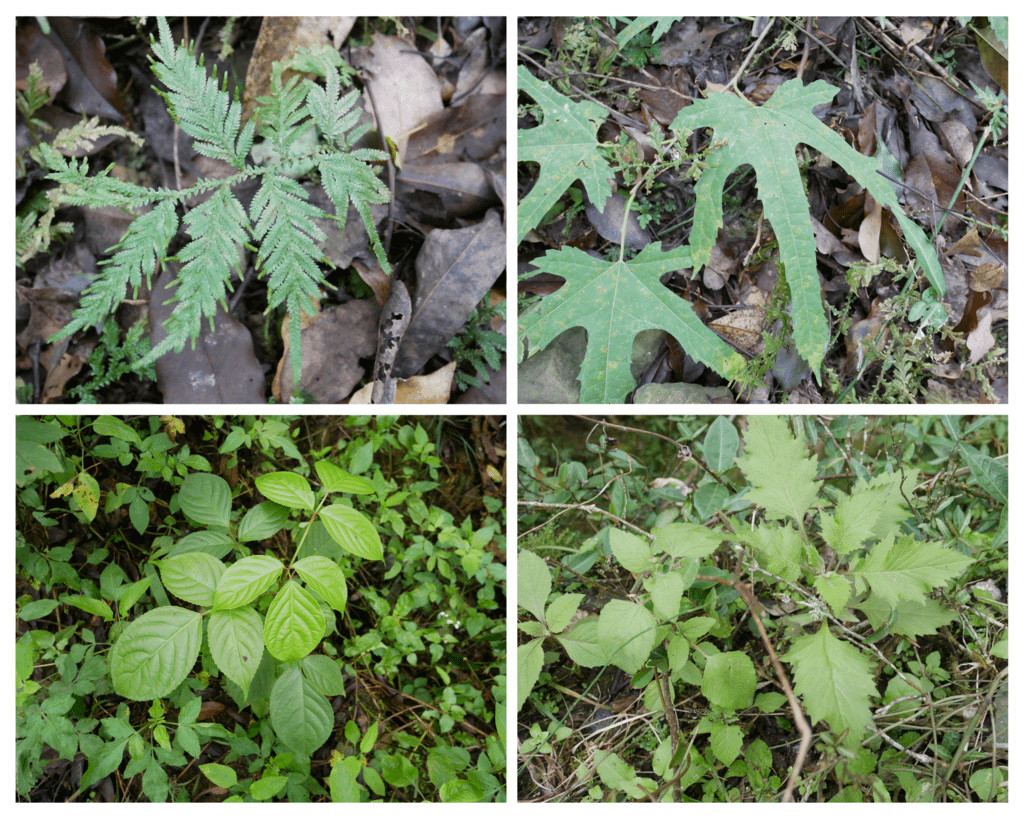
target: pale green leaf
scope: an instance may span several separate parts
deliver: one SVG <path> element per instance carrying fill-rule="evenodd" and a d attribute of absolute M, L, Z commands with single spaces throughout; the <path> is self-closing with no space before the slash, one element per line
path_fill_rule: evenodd
<path fill-rule="evenodd" d="M 226 531 L 218 530 L 200 530 L 189 534 L 181 538 L 170 551 L 169 556 L 174 556 L 190 552 L 200 551 L 219 559 L 223 558 L 237 545 Z"/>
<path fill-rule="evenodd" d="M 723 535 L 700 525 L 682 522 L 676 522 L 654 529 L 653 549 L 664 552 L 675 558 L 700 558 L 707 557 L 715 551 L 724 539 Z"/>
<path fill-rule="evenodd" d="M 230 609 L 246 605 L 271 588 L 278 579 L 284 567 L 282 563 L 275 558 L 264 555 L 254 555 L 242 559 L 227 568 L 218 583 L 214 601 L 214 609 Z"/>
<path fill-rule="evenodd" d="M 708 657 L 704 671 L 701 688 L 702 693 L 712 704 L 727 710 L 740 710 L 748 707 L 752 703 L 756 689 L 757 677 L 752 661 L 746 653 L 737 651 L 729 651 Z"/>
<path fill-rule="evenodd" d="M 651 590 L 651 598 L 655 613 L 664 620 L 672 620 L 679 615 L 680 604 L 683 591 L 683 577 L 674 571 L 666 574 L 657 575 L 652 579 Z"/>
<path fill-rule="evenodd" d="M 706 166 L 695 189 L 697 204 L 690 240 L 696 267 L 706 265 L 722 224 L 722 198 L 725 181 L 734 170 L 747 163 L 754 168 L 764 212 L 778 239 L 787 282 L 793 301 L 794 335 L 798 350 L 815 372 L 819 371 L 830 340 L 816 264 L 816 245 L 795 150 L 799 144 L 807 145 L 831 157 L 873 195 L 880 206 L 892 209 L 932 286 L 943 295 L 946 283 L 934 250 L 924 232 L 903 213 L 893 188 L 877 171 L 883 168 L 879 159 L 860 154 L 814 116 L 812 108 L 830 102 L 838 89 L 821 80 L 805 86 L 799 79 L 783 83 L 760 108 L 740 96 L 717 92 L 682 109 L 672 124 L 673 131 L 713 128 L 718 147 L 707 153 Z"/>
<path fill-rule="evenodd" d="M 329 492 L 338 492 L 364 494 L 373 494 L 375 490 L 372 484 L 367 479 L 352 474 L 332 463 L 327 461 L 317 461 L 314 466 L 324 488 Z"/>
<path fill-rule="evenodd" d="M 728 767 L 738 757 L 742 747 L 744 736 L 742 729 L 736 725 L 726 725 L 715 720 L 710 727 L 709 742 L 712 750 L 719 761 Z"/>
<path fill-rule="evenodd" d="M 546 602 L 551 590 L 551 579 L 549 571 L 543 559 L 532 552 L 519 550 L 517 558 L 517 604 L 532 613 L 537 620 L 543 623 L 544 619 Z"/>
<path fill-rule="evenodd" d="M 601 760 L 596 767 L 602 782 L 609 788 L 620 791 L 637 800 L 646 800 L 657 785 L 653 780 L 637 776 L 634 768 L 617 754 L 613 752 L 600 754 Z"/>
<path fill-rule="evenodd" d="M 896 608 L 896 619 L 889 628 L 889 632 L 913 638 L 937 633 L 938 629 L 951 623 L 956 619 L 956 614 L 936 601 L 926 597 L 923 602 L 907 601 L 900 601 Z M 860 610 L 866 615 L 872 627 L 876 632 L 884 627 L 890 620 L 892 608 L 886 601 L 873 594 L 865 600 L 852 604 L 852 607 Z"/>
<path fill-rule="evenodd" d="M 636 535 L 617 528 L 611 528 L 608 534 L 609 544 L 614 555 L 620 564 L 629 571 L 638 574 L 646 571 L 650 568 L 651 550 L 646 541 Z"/>
<path fill-rule="evenodd" d="M 276 595 L 267 612 L 264 624 L 264 639 L 267 650 L 277 659 L 287 662 L 295 662 L 310 653 L 324 636 L 326 625 L 320 606 L 297 582 L 287 581 Z"/>
<path fill-rule="evenodd" d="M 357 777 L 361 769 L 361 765 L 357 757 L 346 757 L 337 761 L 331 771 L 329 782 L 332 803 L 360 803 L 360 795 L 363 790 L 357 781 Z"/>
<path fill-rule="evenodd" d="M 959 576 L 974 560 L 955 551 L 934 543 L 917 541 L 911 536 L 904 537 L 894 544 L 891 536 L 876 544 L 850 574 L 866 580 L 872 591 L 895 607 L 901 599 L 923 603 L 926 594 L 935 588 L 945 586 L 949 580 Z"/>
<path fill-rule="evenodd" d="M 534 99 L 544 111 L 544 121 L 537 128 L 518 131 L 518 161 L 539 163 L 540 172 L 533 188 L 519 205 L 517 244 L 521 243 L 529 230 L 538 225 L 545 215 L 576 180 L 581 180 L 592 202 L 601 210 L 612 191 L 608 180 L 616 175 L 598 149 L 597 130 L 608 114 L 601 107 L 591 102 L 575 102 L 534 78 L 525 67 L 519 66 L 517 75 L 520 89 Z"/>
<path fill-rule="evenodd" d="M 754 550 L 758 560 L 768 570 L 790 581 L 796 581 L 800 577 L 805 545 L 800 533 L 789 526 L 773 525 L 760 525 L 750 529 L 738 531 L 738 538 Z"/>
<path fill-rule="evenodd" d="M 323 509 L 320 514 L 323 524 L 333 540 L 345 550 L 359 557 L 370 560 L 383 560 L 383 548 L 379 534 L 371 520 L 353 508 L 339 504 L 334 504 Z"/>
<path fill-rule="evenodd" d="M 262 618 L 252 607 L 245 606 L 238 608 L 211 612 L 208 628 L 208 639 L 213 658 L 219 668 L 236 684 L 242 689 L 243 697 L 247 697 L 250 684 L 258 669 L 263 656 L 264 646 L 263 632 L 264 626 Z"/>
<path fill-rule="evenodd" d="M 228 766 L 215 763 L 207 763 L 199 766 L 205 776 L 217 786 L 225 788 L 230 788 L 237 784 L 237 775 L 233 768 Z"/>
<path fill-rule="evenodd" d="M 275 732 L 284 744 L 297 753 L 310 756 L 327 741 L 334 726 L 334 714 L 328 701 L 301 674 L 298 666 L 290 666 L 284 670 L 273 687 L 270 698 L 271 722 Z"/>
<path fill-rule="evenodd" d="M 330 559 L 320 556 L 311 556 L 296 562 L 293 567 L 305 583 L 316 592 L 333 608 L 340 613 L 344 612 L 347 601 L 347 587 L 345 577 L 338 565 Z"/>
<path fill-rule="evenodd" d="M 823 513 L 821 517 L 822 534 L 827 544 L 839 554 L 848 554 L 851 550 L 861 547 L 865 541 L 873 540 L 873 531 L 877 525 L 884 501 L 889 493 L 889 489 L 875 489 L 842 496 L 837 504 L 835 515 Z"/>
<path fill-rule="evenodd" d="M 599 639 L 601 648 L 611 660 L 612 663 L 630 674 L 636 673 L 648 658 L 655 645 L 655 632 L 656 622 L 652 613 L 642 606 L 628 601 L 618 600 L 611 600 L 604 606 L 599 617 Z"/>
<path fill-rule="evenodd" d="M 845 740 L 846 747 L 856 747 L 871 723 L 870 698 L 878 694 L 872 677 L 873 662 L 860 651 L 832 635 L 828 627 L 823 625 L 814 635 L 804 635 L 795 639 L 783 659 L 793 665 L 795 679 L 794 692 L 801 697 L 813 724 L 824 719 L 836 735 L 848 730 Z"/>
<path fill-rule="evenodd" d="M 543 639 L 539 638 L 530 641 L 517 647 L 517 714 L 521 709 L 536 683 L 543 665 Z"/>
<path fill-rule="evenodd" d="M 178 501 L 183 512 L 196 523 L 213 526 L 219 526 L 226 529 L 230 526 L 231 490 L 226 481 L 219 476 L 206 473 L 190 473 L 185 477 L 178 495 Z"/>
<path fill-rule="evenodd" d="M 73 606 L 91 614 L 103 617 L 105 621 L 109 622 L 113 620 L 113 613 L 110 607 L 105 601 L 79 594 L 75 595 L 63 594 L 59 598 L 61 602 Z"/>
<path fill-rule="evenodd" d="M 274 501 L 263 501 L 247 511 L 238 525 L 237 536 L 240 542 L 258 541 L 268 539 L 278 533 L 288 521 L 290 514 L 289 508 Z"/>
<path fill-rule="evenodd" d="M 551 632 L 560 632 L 566 628 L 572 618 L 576 613 L 579 605 L 585 597 L 582 593 L 558 595 L 547 607 L 546 616 L 547 625 Z"/>
<path fill-rule="evenodd" d="M 226 568 L 221 561 L 203 552 L 195 551 L 180 554 L 164 559 L 160 565 L 160 574 L 164 587 L 170 592 L 186 602 L 205 607 L 213 606 L 216 588 Z"/>
<path fill-rule="evenodd" d="M 576 623 L 568 633 L 557 637 L 572 661 L 577 664 L 588 668 L 604 666 L 609 660 L 608 655 L 601 646 L 599 635 L 599 617 L 586 617 Z"/>
<path fill-rule="evenodd" d="M 303 476 L 290 472 L 278 472 L 256 477 L 255 481 L 257 488 L 266 498 L 289 508 L 303 509 L 312 512 L 314 508 L 314 495 L 307 480 Z"/>
<path fill-rule="evenodd" d="M 165 606 L 150 611 L 130 623 L 123 632 L 111 651 L 111 679 L 118 694 L 132 700 L 148 700 L 166 696 L 182 682 L 193 667 L 198 657 L 202 634 L 200 613 L 173 606 Z"/>
<path fill-rule="evenodd" d="M 266 801 L 273 798 L 288 783 L 288 776 L 272 775 L 265 775 L 253 782 L 250 787 L 249 792 L 253 799 L 257 801 Z"/>
<path fill-rule="evenodd" d="M 721 473 L 731 467 L 739 448 L 740 438 L 733 423 L 725 416 L 718 416 L 712 423 L 705 435 L 702 445 L 705 462 L 709 468 L 717 473 Z"/>
<path fill-rule="evenodd" d="M 849 580 L 842 575 L 832 572 L 822 575 L 816 576 L 814 580 L 814 586 L 835 615 L 839 616 L 845 607 L 852 593 L 852 588 Z"/>
<path fill-rule="evenodd" d="M 904 466 L 900 471 L 892 473 L 881 472 L 867 480 L 858 480 L 851 494 L 855 496 L 863 492 L 879 492 L 874 496 L 879 508 L 877 522 L 874 527 L 872 533 L 874 539 L 881 539 L 892 533 L 896 533 L 901 523 L 912 515 L 907 509 L 907 499 L 913 498 L 914 488 L 918 479 L 919 469 Z"/>
<path fill-rule="evenodd" d="M 799 523 L 819 492 L 814 479 L 817 472 L 817 463 L 812 457 L 808 457 L 806 445 L 792 435 L 785 420 L 778 416 L 758 416 L 750 423 L 745 439 L 746 453 L 735 460 L 751 486 L 746 496 L 750 501 L 764 508 L 769 519 L 791 518 Z"/>
<path fill-rule="evenodd" d="M 531 263 L 541 271 L 566 279 L 562 286 L 519 317 L 520 336 L 528 343 L 530 355 L 538 352 L 571 327 L 581 326 L 587 330 L 587 345 L 579 377 L 581 385 L 580 403 L 621 403 L 637 385 L 630 368 L 635 336 L 645 330 L 663 330 L 671 334 L 692 358 L 723 374 L 742 364 L 742 358 L 704 324 L 693 311 L 692 305 L 660 282 L 662 274 L 691 267 L 689 249 L 684 247 L 667 252 L 652 243 L 633 259 L 607 261 L 570 247 L 548 252 Z"/>

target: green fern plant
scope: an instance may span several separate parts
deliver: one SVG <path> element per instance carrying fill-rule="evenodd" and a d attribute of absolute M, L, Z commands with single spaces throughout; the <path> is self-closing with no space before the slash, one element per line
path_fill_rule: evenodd
<path fill-rule="evenodd" d="M 225 302 L 233 273 L 239 266 L 239 248 L 242 244 L 257 252 L 257 267 L 268 281 L 268 311 L 284 306 L 290 318 L 290 349 L 301 350 L 299 311 L 326 285 L 317 242 L 326 238 L 312 219 L 327 215 L 308 202 L 308 193 L 290 174 L 300 167 L 317 173 L 343 228 L 350 201 L 364 222 L 374 251 L 384 271 L 391 271 L 372 218 L 369 205 L 388 201 L 389 194 L 370 163 L 386 159 L 382 151 L 352 147 L 371 126 L 358 124 L 357 89 L 342 94 L 343 76 L 326 51 L 306 56 L 326 80 L 325 87 L 297 76 L 283 83 L 280 65 L 273 73 L 270 96 L 261 98 L 254 117 L 242 125 L 242 104 L 197 61 L 189 45 L 175 46 L 166 19 L 158 18 L 159 38 L 153 39 L 154 73 L 168 89 L 162 93 L 178 126 L 194 139 L 196 151 L 231 164 L 238 172 L 225 179 L 203 179 L 184 191 L 141 187 L 112 178 L 109 168 L 91 177 L 87 161 L 68 160 L 46 145 L 39 150 L 64 203 L 92 207 L 117 206 L 129 212 L 148 208 L 131 223 L 97 280 L 88 288 L 72 321 L 50 340 L 57 341 L 106 318 L 126 296 L 129 286 L 137 292 L 144 279 L 149 284 L 159 265 L 172 258 L 183 264 L 176 280 L 175 308 L 165 324 L 168 336 L 137 364 L 146 367 L 171 350 L 181 351 L 188 340 L 194 344 L 205 318 L 212 324 L 218 305 Z M 212 195 L 182 217 L 190 239 L 173 257 L 168 250 L 182 222 L 176 206 L 206 191 Z M 231 188 L 256 176 L 261 182 L 247 214 Z M 261 168 L 246 163 L 256 136 L 262 137 L 275 158 Z M 298 385 L 301 372 L 301 356 L 292 355 L 292 379 Z M 312 148 L 297 150 L 313 134 L 317 137 Z M 259 243 L 258 251 L 248 243 L 252 239 Z"/>

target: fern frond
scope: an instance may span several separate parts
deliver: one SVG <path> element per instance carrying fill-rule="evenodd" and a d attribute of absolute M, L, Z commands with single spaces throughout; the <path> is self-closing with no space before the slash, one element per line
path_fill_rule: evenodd
<path fill-rule="evenodd" d="M 255 123 L 251 121 L 240 131 L 242 106 L 238 99 L 232 101 L 229 94 L 217 84 L 216 73 L 210 78 L 201 63 L 197 65 L 190 48 L 175 46 L 165 18 L 158 18 L 160 40 L 154 40 L 153 49 L 158 61 L 154 66 L 154 73 L 167 87 L 167 92 L 162 94 L 167 101 L 172 115 L 181 128 L 196 140 L 195 147 L 208 157 L 225 160 L 236 168 L 243 169 L 255 134 Z"/>
<path fill-rule="evenodd" d="M 347 135 L 348 131 L 357 125 L 361 114 L 361 109 L 352 106 L 358 97 L 358 91 L 354 89 L 340 98 L 340 74 L 336 71 L 327 73 L 325 89 L 313 84 L 307 95 L 307 105 L 316 125 L 328 142 L 345 150 L 369 128 L 368 124 Z"/>
<path fill-rule="evenodd" d="M 128 210 L 149 204 L 157 198 L 153 192 L 113 177 L 109 175 L 112 166 L 93 176 L 89 176 L 88 160 L 83 159 L 80 163 L 73 159 L 68 160 L 49 145 L 44 143 L 39 146 L 40 157 L 50 172 L 46 177 L 61 184 L 60 199 L 62 203 L 87 207 L 97 207 L 112 206 Z"/>
<path fill-rule="evenodd" d="M 336 153 L 318 156 L 317 163 L 324 189 L 335 206 L 337 220 L 343 230 L 347 217 L 349 200 L 353 204 L 362 219 L 375 254 L 383 270 L 390 275 L 390 268 L 368 204 L 388 202 L 390 197 L 389 191 L 367 162 L 384 160 L 385 156 L 381 151 L 369 149 L 358 149 L 346 154 Z"/>
<path fill-rule="evenodd" d="M 270 96 L 256 98 L 259 105 L 256 112 L 256 118 L 259 124 L 258 134 L 270 141 L 278 154 L 283 157 L 291 153 L 291 146 L 307 134 L 314 127 L 312 122 L 300 123 L 310 115 L 304 105 L 309 84 L 299 81 L 299 77 L 292 77 L 286 85 L 281 86 L 281 68 L 276 66 L 273 73 Z"/>
<path fill-rule="evenodd" d="M 172 203 L 164 202 L 133 220 L 115 248 L 117 252 L 109 261 L 101 263 L 102 271 L 86 290 L 72 320 L 53 337 L 54 341 L 67 338 L 77 331 L 94 324 L 101 324 L 125 298 L 128 286 L 138 289 L 144 279 L 149 285 L 158 264 L 165 258 L 169 243 L 178 230 L 178 218 Z"/>

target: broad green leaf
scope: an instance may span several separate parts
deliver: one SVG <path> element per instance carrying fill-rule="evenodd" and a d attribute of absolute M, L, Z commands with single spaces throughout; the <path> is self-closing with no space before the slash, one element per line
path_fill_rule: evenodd
<path fill-rule="evenodd" d="M 789 581 L 797 581 L 800 577 L 805 545 L 800 533 L 790 526 L 768 524 L 757 526 L 751 529 L 738 531 L 737 537 L 755 551 L 757 558 L 766 569 Z"/>
<path fill-rule="evenodd" d="M 655 538 L 653 544 L 654 549 L 664 552 L 675 558 L 703 558 L 713 553 L 721 543 L 725 536 L 700 525 L 682 522 L 675 522 L 654 530 Z"/>
<path fill-rule="evenodd" d="M 300 475 L 290 472 L 277 472 L 257 477 L 255 481 L 257 488 L 266 498 L 289 508 L 304 509 L 311 512 L 314 510 L 314 495 L 307 480 Z"/>
<path fill-rule="evenodd" d="M 517 73 L 519 89 L 534 99 L 543 108 L 544 120 L 537 128 L 518 131 L 518 161 L 539 163 L 540 172 L 533 188 L 519 205 L 517 244 L 521 243 L 529 230 L 537 226 L 566 190 L 577 180 L 582 181 L 592 202 L 601 212 L 612 191 L 608 180 L 616 175 L 598 150 L 597 129 L 608 115 L 603 108 L 591 102 L 574 102 L 533 77 L 525 67 L 520 66 Z"/>
<path fill-rule="evenodd" d="M 721 473 L 731 467 L 739 448 L 740 439 L 735 427 L 725 416 L 718 416 L 706 432 L 702 445 L 705 462 L 709 468 L 717 473 Z"/>
<path fill-rule="evenodd" d="M 892 209 L 932 286 L 943 295 L 946 283 L 934 250 L 924 232 L 902 211 L 895 192 L 885 178 L 876 172 L 882 169 L 881 160 L 858 153 L 813 115 L 813 107 L 831 102 L 838 89 L 821 80 L 804 87 L 800 79 L 783 83 L 766 103 L 759 108 L 743 98 L 719 92 L 682 109 L 671 126 L 673 131 L 712 128 L 718 147 L 707 153 L 706 166 L 696 187 L 696 208 L 690 240 L 695 268 L 706 266 L 722 223 L 722 195 L 727 176 L 746 163 L 754 168 L 764 212 L 778 239 L 787 282 L 793 301 L 794 335 L 798 351 L 818 373 L 830 340 L 816 264 L 816 245 L 795 150 L 799 144 L 809 145 L 838 163 L 884 207 Z"/>
<path fill-rule="evenodd" d="M 938 629 L 956 620 L 956 615 L 938 602 L 926 597 L 923 602 L 901 601 L 897 607 L 895 621 L 888 630 L 892 633 L 914 638 L 919 636 L 936 634 Z M 876 632 L 884 627 L 890 620 L 892 607 L 878 596 L 872 595 L 863 601 L 852 604 L 851 607 L 861 610 L 867 617 L 872 627 Z"/>
<path fill-rule="evenodd" d="M 704 671 L 701 689 L 705 697 L 714 705 L 726 710 L 739 710 L 749 707 L 753 700 L 756 689 L 757 677 L 752 661 L 745 652 L 731 651 L 709 656 Z"/>
<path fill-rule="evenodd" d="M 440 801 L 446 803 L 475 803 L 484 800 L 484 794 L 480 787 L 470 781 L 461 779 L 453 779 L 442 783 L 438 790 Z"/>
<path fill-rule="evenodd" d="M 388 754 L 380 757 L 381 767 L 381 775 L 386 782 L 395 788 L 402 788 L 416 783 L 419 777 L 419 771 L 410 761 L 400 754 Z"/>
<path fill-rule="evenodd" d="M 606 261 L 569 246 L 550 252 L 532 262 L 539 270 L 564 278 L 566 283 L 519 317 L 519 329 L 531 355 L 541 350 L 568 328 L 580 326 L 587 330 L 587 346 L 580 373 L 580 403 L 622 403 L 637 384 L 630 369 L 634 339 L 643 330 L 663 330 L 671 334 L 691 357 L 724 375 L 743 366 L 743 359 L 696 316 L 691 305 L 660 282 L 662 274 L 691 267 L 689 248 L 683 247 L 667 252 L 652 243 L 632 260 Z"/>
<path fill-rule="evenodd" d="M 737 758 L 742 748 L 744 735 L 742 729 L 736 725 L 727 725 L 716 720 L 711 723 L 711 729 L 709 735 L 709 740 L 712 750 L 719 761 L 728 767 Z"/>
<path fill-rule="evenodd" d="M 333 608 L 340 613 L 344 612 L 347 601 L 347 587 L 345 578 L 339 566 L 333 561 L 327 558 L 318 556 L 311 556 L 296 562 L 293 567 L 306 584 L 315 591 Z"/>
<path fill-rule="evenodd" d="M 628 601 L 618 600 L 611 600 L 604 606 L 599 617 L 599 637 L 601 648 L 609 657 L 612 663 L 630 674 L 635 674 L 648 658 L 655 645 L 655 632 L 656 622 L 652 613 L 642 606 Z"/>
<path fill-rule="evenodd" d="M 601 646 L 599 636 L 599 617 L 586 617 L 579 621 L 567 634 L 558 636 L 558 640 L 574 663 L 589 668 L 603 666 L 609 661 L 609 657 Z"/>
<path fill-rule="evenodd" d="M 97 434 L 116 438 L 141 448 L 142 441 L 137 432 L 122 420 L 113 416 L 107 415 L 97 417 L 93 424 L 93 429 Z"/>
<path fill-rule="evenodd" d="M 215 594 L 214 609 L 231 609 L 246 605 L 271 588 L 278 579 L 284 567 L 282 563 L 273 557 L 262 555 L 243 558 L 227 568 L 221 577 Z"/>
<path fill-rule="evenodd" d="M 364 494 L 372 494 L 375 490 L 372 484 L 365 478 L 354 475 L 327 461 L 317 461 L 314 466 L 324 488 L 329 492 L 338 492 Z"/>
<path fill-rule="evenodd" d="M 546 602 L 551 590 L 551 576 L 546 564 L 542 558 L 530 551 L 520 550 L 517 556 L 517 604 L 531 613 L 539 622 L 544 623 Z"/>
<path fill-rule="evenodd" d="M 822 626 L 816 634 L 800 636 L 793 641 L 791 649 L 781 658 L 793 665 L 795 679 L 794 692 L 801 697 L 813 723 L 824 719 L 834 733 L 839 734 L 848 729 L 845 744 L 853 749 L 858 744 L 871 722 L 870 698 L 878 694 L 872 676 L 873 662 L 861 652 L 847 643 L 835 637 L 827 626 Z"/>
<path fill-rule="evenodd" d="M 110 607 L 105 601 L 89 597 L 85 595 L 76 595 L 62 594 L 59 599 L 63 603 L 73 606 L 91 614 L 103 617 L 105 621 L 109 622 L 113 620 L 113 613 Z"/>
<path fill-rule="evenodd" d="M 189 534 L 179 540 L 171 550 L 169 556 L 174 556 L 191 552 L 203 552 L 217 559 L 224 558 L 236 545 L 226 530 L 200 530 Z"/>
<path fill-rule="evenodd" d="M 271 723 L 279 739 L 292 750 L 309 757 L 327 741 L 334 726 L 334 714 L 328 701 L 301 675 L 298 665 L 292 665 L 284 670 L 274 685 L 270 698 Z"/>
<path fill-rule="evenodd" d="M 316 690 L 328 697 L 344 694 L 344 685 L 340 667 L 337 660 L 331 658 L 321 654 L 305 656 L 298 662 L 305 677 Z"/>
<path fill-rule="evenodd" d="M 645 541 L 636 535 L 617 528 L 611 528 L 608 533 L 609 544 L 614 555 L 620 564 L 630 572 L 639 573 L 647 571 L 651 566 L 650 561 L 652 556 L 651 549 Z"/>
<path fill-rule="evenodd" d="M 539 638 L 530 641 L 517 647 L 517 713 L 520 711 L 538 679 L 543 663 L 543 640 Z"/>
<path fill-rule="evenodd" d="M 288 776 L 272 775 L 263 775 L 261 778 L 253 782 L 249 788 L 249 792 L 253 799 L 257 801 L 266 801 L 272 799 L 288 783 Z"/>
<path fill-rule="evenodd" d="M 672 620 L 679 615 L 680 606 L 683 590 L 683 578 L 678 572 L 670 572 L 666 574 L 657 575 L 652 579 L 651 592 L 651 598 L 655 612 L 662 620 Z"/>
<path fill-rule="evenodd" d="M 200 613 L 173 606 L 165 606 L 150 611 L 130 623 L 121 635 L 111 652 L 111 679 L 118 694 L 132 700 L 148 700 L 166 696 L 182 682 L 193 667 L 198 657 L 202 633 Z"/>
<path fill-rule="evenodd" d="M 1005 504 L 1008 499 L 1008 468 L 1006 463 L 995 459 L 982 453 L 973 446 L 962 443 L 963 461 L 970 469 L 975 483 L 992 496 L 999 503 Z"/>
<path fill-rule="evenodd" d="M 228 766 L 215 763 L 207 763 L 199 766 L 205 776 L 212 782 L 219 787 L 230 788 L 237 784 L 237 775 L 234 769 Z"/>
<path fill-rule="evenodd" d="M 347 757 L 338 760 L 332 769 L 329 779 L 329 784 L 332 803 L 359 803 L 362 789 L 356 779 L 362 767 L 357 757 Z"/>
<path fill-rule="evenodd" d="M 288 521 L 290 514 L 289 508 L 274 501 L 263 501 L 247 511 L 238 525 L 237 534 L 238 540 L 242 542 L 258 541 L 267 539 L 278 533 Z"/>
<path fill-rule="evenodd" d="M 230 526 L 231 490 L 227 482 L 219 476 L 206 473 L 190 473 L 185 477 L 178 495 L 178 501 L 183 512 L 196 523 L 212 526 L 218 526 L 226 529 Z"/>
<path fill-rule="evenodd" d="M 551 632 L 560 632 L 566 628 L 578 609 L 579 604 L 586 596 L 582 594 L 575 593 L 559 595 L 548 605 L 546 613 L 546 623 Z"/>
<path fill-rule="evenodd" d="M 858 480 L 852 492 L 854 496 L 866 492 L 879 492 L 874 496 L 878 507 L 878 519 L 872 531 L 873 539 L 880 539 L 897 532 L 901 523 L 912 515 L 907 509 L 907 499 L 912 498 L 919 473 L 916 468 L 904 467 L 900 471 L 892 473 L 881 472 L 867 480 Z"/>
<path fill-rule="evenodd" d="M 264 637 L 266 648 L 275 658 L 287 662 L 295 662 L 310 653 L 324 636 L 326 625 L 320 606 L 297 582 L 287 581 L 276 595 L 267 612 L 264 624 Z"/>
<path fill-rule="evenodd" d="M 657 784 L 654 780 L 638 777 L 634 768 L 617 754 L 613 752 L 601 755 L 601 760 L 597 766 L 597 771 L 602 782 L 609 788 L 620 791 L 637 800 L 646 800 Z"/>
<path fill-rule="evenodd" d="M 836 616 L 840 616 L 850 598 L 852 591 L 850 581 L 842 575 L 832 572 L 817 576 L 814 580 L 814 586 Z"/>
<path fill-rule="evenodd" d="M 345 550 L 359 557 L 371 560 L 383 560 L 383 549 L 379 534 L 371 520 L 357 510 L 341 504 L 334 504 L 323 509 L 319 515 L 327 531 L 336 543 Z"/>
<path fill-rule="evenodd" d="M 874 531 L 877 526 L 885 501 L 891 493 L 889 487 L 857 492 L 851 495 L 843 495 L 837 504 L 835 514 L 822 513 L 821 518 L 822 534 L 827 544 L 839 554 L 847 554 L 852 550 L 861 547 L 865 541 L 872 540 Z"/>
<path fill-rule="evenodd" d="M 165 589 L 186 602 L 205 607 L 213 606 L 216 588 L 226 568 L 221 561 L 203 552 L 189 552 L 166 558 L 160 563 L 160 575 Z"/>
<path fill-rule="evenodd" d="M 814 481 L 817 471 L 817 464 L 814 458 L 807 456 L 807 448 L 803 441 L 794 438 L 785 420 L 778 416 L 758 416 L 750 424 L 745 439 L 746 453 L 735 460 L 752 487 L 746 497 L 752 502 L 764 508 L 769 519 L 791 518 L 799 523 L 818 494 L 818 486 Z"/>
<path fill-rule="evenodd" d="M 912 535 L 904 537 L 894 544 L 891 536 L 876 544 L 850 574 L 867 581 L 872 591 L 895 607 L 902 599 L 922 603 L 927 593 L 938 587 L 945 586 L 949 580 L 960 575 L 974 560 L 957 552 L 934 543 L 916 541 Z"/>
<path fill-rule="evenodd" d="M 213 658 L 219 668 L 236 684 L 242 689 L 243 698 L 247 696 L 249 687 L 262 659 L 264 648 L 263 630 L 264 626 L 262 618 L 252 607 L 245 606 L 237 608 L 211 612 L 208 628 L 208 639 Z"/>
<path fill-rule="evenodd" d="M 111 774 L 121 766 L 128 739 L 103 743 L 100 751 L 88 755 L 88 766 L 80 782 L 80 787 L 84 789 L 96 782 Z"/>

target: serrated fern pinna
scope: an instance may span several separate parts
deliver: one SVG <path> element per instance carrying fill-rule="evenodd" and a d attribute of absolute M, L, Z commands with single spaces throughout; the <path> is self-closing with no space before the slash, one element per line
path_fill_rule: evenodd
<path fill-rule="evenodd" d="M 175 308 L 165 324 L 167 338 L 138 363 L 142 367 L 198 338 L 203 317 L 211 321 L 231 286 L 231 275 L 240 265 L 239 247 L 253 238 L 258 243 L 257 268 L 268 280 L 268 310 L 284 305 L 290 318 L 289 340 L 292 351 L 301 351 L 299 312 L 318 296 L 325 279 L 319 265 L 323 256 L 316 243 L 326 238 L 312 218 L 327 215 L 308 202 L 308 192 L 287 174 L 300 166 L 318 174 L 343 229 L 350 202 L 362 218 L 382 269 L 391 272 L 371 215 L 370 204 L 387 202 L 390 194 L 369 163 L 386 159 L 383 151 L 352 147 L 371 126 L 358 124 L 357 89 L 341 94 L 342 75 L 326 52 L 309 54 L 325 81 L 325 87 L 297 76 L 282 84 L 280 67 L 275 68 L 269 97 L 260 97 L 254 117 L 242 126 L 242 105 L 197 61 L 188 45 L 175 46 L 166 19 L 158 18 L 159 38 L 153 40 L 154 72 L 167 89 L 162 95 L 179 127 L 193 138 L 196 151 L 234 166 L 239 172 L 225 179 L 204 179 L 185 190 L 143 188 L 111 177 L 110 168 L 90 177 L 87 161 L 68 160 L 46 145 L 41 148 L 52 179 L 62 184 L 59 195 L 63 203 L 93 207 L 115 206 L 129 211 L 149 208 L 132 222 L 96 280 L 89 286 L 71 322 L 52 338 L 55 342 L 95 323 L 101 323 L 125 298 L 129 285 L 137 293 L 144 277 L 148 286 L 158 265 L 168 260 L 168 248 L 179 229 L 178 205 L 188 198 L 213 190 L 211 197 L 183 215 L 189 240 L 174 258 L 182 264 L 176 281 Z M 245 163 L 256 135 L 269 142 L 276 160 L 260 168 Z M 231 188 L 254 176 L 261 179 L 247 215 Z M 292 383 L 299 383 L 302 356 L 292 353 Z M 301 150 L 312 128 L 317 130 L 314 150 Z"/>

